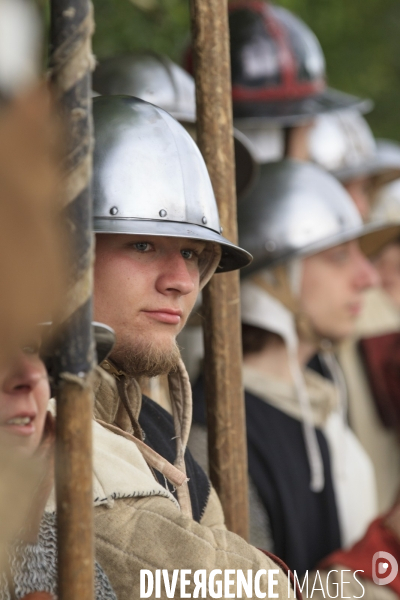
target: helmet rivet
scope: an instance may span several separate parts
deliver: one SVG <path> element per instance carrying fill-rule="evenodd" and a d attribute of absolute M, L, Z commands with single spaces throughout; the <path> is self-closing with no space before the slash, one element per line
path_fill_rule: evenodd
<path fill-rule="evenodd" d="M 159 216 L 162 217 L 166 217 L 167 215 L 167 211 L 165 209 L 161 209 L 159 212 Z"/>
<path fill-rule="evenodd" d="M 272 252 L 275 251 L 276 247 L 276 243 L 272 240 L 268 240 L 265 244 L 265 248 L 268 252 Z"/>
<path fill-rule="evenodd" d="M 115 206 L 111 208 L 110 211 L 109 211 L 111 215 L 116 215 L 118 212 L 118 208 Z"/>
<path fill-rule="evenodd" d="M 220 226 L 220 231 L 221 235 L 223 232 L 223 228 L 224 227 Z"/>
<path fill-rule="evenodd" d="M 203 215 L 202 222 L 203 224 L 207 224 L 207 218 L 204 216 Z"/>

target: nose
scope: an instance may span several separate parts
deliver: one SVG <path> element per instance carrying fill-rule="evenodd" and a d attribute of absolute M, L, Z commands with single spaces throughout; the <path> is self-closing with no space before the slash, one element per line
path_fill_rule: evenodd
<path fill-rule="evenodd" d="M 23 389 L 27 391 L 32 391 L 36 386 L 45 376 L 44 368 L 42 363 L 38 357 L 26 354 L 21 351 L 12 361 L 11 366 L 5 379 L 3 385 L 3 392 L 10 394 L 18 392 L 18 390 Z"/>
<path fill-rule="evenodd" d="M 198 279 L 198 269 L 191 269 L 189 263 L 183 257 L 179 251 L 174 252 L 169 254 L 164 263 L 162 272 L 158 278 L 156 286 L 158 291 L 164 294 L 171 294 L 186 295 L 194 291 L 196 287 L 196 278 Z"/>
<path fill-rule="evenodd" d="M 358 261 L 356 277 L 355 279 L 357 288 L 360 290 L 364 290 L 373 287 L 379 286 L 381 282 L 379 274 L 377 270 L 368 258 L 358 249 Z"/>

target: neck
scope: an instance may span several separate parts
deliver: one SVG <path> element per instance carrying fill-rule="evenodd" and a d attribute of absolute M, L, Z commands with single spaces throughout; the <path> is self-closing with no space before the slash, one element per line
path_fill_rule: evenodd
<path fill-rule="evenodd" d="M 305 341 L 300 339 L 298 346 L 298 356 L 301 367 L 304 370 L 310 360 L 316 353 L 318 348 L 314 343 L 309 341 Z"/>
<path fill-rule="evenodd" d="M 292 383 L 292 377 L 290 369 L 288 352 L 285 344 L 281 338 L 277 338 L 267 344 L 265 348 L 258 352 L 245 355 L 243 361 L 244 365 L 251 367 L 261 372 L 265 375 L 270 375 L 271 378 L 286 381 Z M 299 340 L 298 354 L 298 358 L 301 369 L 304 370 L 309 361 L 315 353 L 317 349 L 315 345 L 309 342 Z"/>

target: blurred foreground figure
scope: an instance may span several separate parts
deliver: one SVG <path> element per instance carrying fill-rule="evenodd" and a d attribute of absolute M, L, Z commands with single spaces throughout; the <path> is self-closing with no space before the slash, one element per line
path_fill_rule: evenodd
<path fill-rule="evenodd" d="M 29 592 L 49 590 L 45 583 L 45 575 L 51 576 L 46 567 L 40 568 L 40 560 L 43 556 L 44 548 L 35 544 L 45 504 L 52 485 L 53 473 L 53 461 L 54 427 L 52 418 L 46 416 L 50 393 L 45 365 L 40 359 L 35 348 L 30 347 L 20 351 L 17 355 L 7 360 L 0 370 L 0 426 L 2 449 L 10 447 L 15 454 L 25 458 L 27 464 L 36 464 L 31 458 L 36 457 L 36 463 L 41 463 L 42 478 L 36 490 L 31 490 L 30 509 L 27 520 L 24 524 L 23 533 L 19 532 L 9 551 L 8 567 L 0 576 L 0 593 L 2 598 L 22 598 Z M 28 543 L 32 554 L 37 553 L 38 562 L 28 559 Z M 56 561 L 55 548 L 50 546 L 54 562 Z M 56 573 L 53 571 L 53 579 L 56 580 Z"/>
<path fill-rule="evenodd" d="M 370 213 L 381 189 L 386 184 L 400 177 L 400 151 L 389 144 L 378 146 L 366 121 L 358 111 L 348 110 L 330 114 L 322 115 L 318 117 L 310 133 L 309 145 L 310 159 L 335 176 L 347 189 L 362 217 L 365 221 L 369 220 Z"/>
<path fill-rule="evenodd" d="M 61 243 L 62 238 L 59 215 L 61 205 L 60 139 L 59 125 L 54 115 L 50 94 L 43 84 L 16 99 L 0 112 L 0 256 L 0 278 L 2 289 L 0 310 L 1 354 L 7 348 L 23 343 L 24 337 L 34 324 L 46 319 L 58 305 L 63 275 Z"/>
<path fill-rule="evenodd" d="M 249 264 L 251 257 L 247 252 L 231 243 L 221 235 L 217 208 L 209 177 L 199 150 L 187 132 L 164 110 L 126 95 L 94 98 L 95 147 L 94 162 L 94 227 L 97 237 L 94 304 L 96 317 L 111 325 L 118 336 L 115 349 L 97 372 L 95 414 L 97 419 L 94 452 L 107 457 L 107 468 L 102 468 L 102 495 L 95 512 L 96 546 L 97 555 L 120 600 L 139 596 L 140 568 L 147 568 L 154 574 L 155 569 L 204 569 L 207 573 L 216 568 L 277 570 L 275 591 L 287 598 L 288 577 L 273 560 L 225 529 L 220 503 L 206 476 L 186 449 L 192 410 L 190 385 L 175 340 L 193 308 L 198 292 L 216 272 L 233 270 Z M 149 398 L 142 396 L 136 377 L 168 374 L 173 417 Z M 180 597 L 181 579 L 178 575 L 171 597 Z M 260 584 L 262 592 L 267 591 L 267 577 L 262 576 Z M 192 593 L 196 583 L 192 579 L 185 591 Z"/>
<path fill-rule="evenodd" d="M 0 565 L 2 570 L 7 561 L 6 549 L 20 531 L 23 524 L 30 523 L 32 516 L 29 511 L 35 488 L 42 475 L 43 460 L 30 460 L 29 456 L 38 444 L 43 423 L 38 422 L 37 436 L 32 432 L 19 441 L 25 452 L 16 453 L 9 442 L 15 438 L 7 436 L 5 431 L 19 426 L 5 423 L 14 416 L 5 410 L 4 401 L 19 396 L 19 392 L 10 391 L 10 377 L 19 367 L 9 365 L 25 342 L 27 332 L 59 307 L 63 277 L 60 226 L 59 221 L 61 174 L 59 166 L 61 151 L 60 127 L 55 117 L 52 100 L 45 85 L 34 84 L 35 67 L 30 61 L 37 57 L 36 48 L 32 48 L 30 43 L 36 34 L 28 29 L 36 23 L 32 10 L 26 3 L 1 1 L 0 6 L 0 95 L 1 99 L 0 120 L 0 277 L 1 284 L 0 317 L 0 357 L 2 417 L 0 453 Z M 26 36 L 19 48 L 15 48 L 10 65 L 5 59 L 20 33 Z M 48 396 L 48 386 L 42 382 L 40 394 Z M 12 25 L 20 29 L 14 39 Z M 27 47 L 30 51 L 29 59 L 23 54 Z M 29 70 L 23 74 L 18 70 L 18 66 Z M 28 383 L 21 395 L 27 394 Z M 6 45 L 11 41 L 11 48 Z"/>
<path fill-rule="evenodd" d="M 37 334 L 37 339 L 7 361 L 0 371 L 0 424 L 1 440 L 5 447 L 12 448 L 14 453 L 41 467 L 41 478 L 30 500 L 30 509 L 25 525 L 13 542 L 9 550 L 8 567 L 1 575 L 0 584 L 0 594 L 3 599 L 23 598 L 28 594 L 36 592 L 48 593 L 49 597 L 56 598 L 57 592 L 57 547 L 56 516 L 54 511 L 44 511 L 53 486 L 55 427 L 53 416 L 48 410 L 50 391 L 46 366 L 39 354 L 40 340 Z M 116 600 L 108 580 L 101 568 L 96 563 L 96 600 Z"/>
<path fill-rule="evenodd" d="M 58 217 L 62 203 L 60 159 L 62 148 L 61 129 L 55 114 L 54 104 L 46 84 L 39 83 L 42 33 L 40 20 L 34 3 L 29 0 L 0 0 L 0 280 L 1 284 L 0 319 L 0 362 L 5 353 L 11 353 L 24 342 L 26 334 L 36 323 L 46 319 L 58 305 L 63 277 L 61 231 Z"/>
<path fill-rule="evenodd" d="M 347 546 L 361 536 L 376 513 L 376 492 L 372 464 L 346 423 L 342 381 L 332 353 L 332 345 L 352 334 L 361 307 L 363 292 L 377 283 L 377 274 L 363 254 L 364 250 L 370 254 L 398 233 L 399 229 L 364 225 L 348 194 L 334 178 L 310 163 L 287 160 L 263 166 L 258 184 L 238 206 L 239 240 L 252 251 L 254 259 L 242 284 L 242 305 L 244 368 L 243 373 L 246 395 L 246 411 L 250 478 L 257 491 L 258 502 L 251 502 L 251 516 L 259 532 L 264 528 L 269 548 L 300 574 L 315 567 L 322 558 L 338 547 Z M 328 378 L 320 376 L 306 366 L 316 351 L 323 351 Z M 194 417 L 201 423 L 201 395 L 195 394 Z"/>
<path fill-rule="evenodd" d="M 69 254 L 63 238 L 60 215 L 63 204 L 61 160 L 63 152 L 63 134 L 47 84 L 38 82 L 42 56 L 40 46 L 41 33 L 34 3 L 29 0 L 0 0 L 0 280 L 1 284 L 0 323 L 0 597 L 5 598 L 23 598 L 27 593 L 47 598 L 56 594 L 57 568 L 55 516 L 43 513 L 53 478 L 53 430 L 51 418 L 46 415 L 50 393 L 45 366 L 32 347 L 26 348 L 28 333 L 61 309 L 66 271 L 64 258 Z M 109 600 L 116 599 L 111 590 Z"/>

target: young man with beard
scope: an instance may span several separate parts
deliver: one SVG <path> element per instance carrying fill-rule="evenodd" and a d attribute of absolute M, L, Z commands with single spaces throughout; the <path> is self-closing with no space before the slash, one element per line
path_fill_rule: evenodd
<path fill-rule="evenodd" d="M 287 598 L 289 580 L 274 561 L 225 528 L 220 504 L 206 476 L 186 450 L 191 421 L 191 399 L 190 386 L 175 340 L 186 321 L 200 290 L 215 272 L 240 268 L 250 262 L 249 254 L 222 237 L 214 195 L 204 162 L 193 140 L 175 120 L 158 107 L 128 96 L 94 98 L 95 139 L 94 170 L 94 229 L 97 234 L 97 252 L 95 268 L 95 314 L 116 330 L 116 348 L 97 373 L 95 417 L 114 439 L 115 447 L 107 446 L 108 456 L 114 451 L 115 467 L 107 482 L 115 500 L 95 510 L 97 554 L 120 600 L 139 597 L 140 571 L 188 569 L 191 573 L 203 569 L 207 576 L 215 569 L 223 569 L 263 571 L 260 581 L 261 592 L 268 590 L 267 571 L 273 569 L 278 582 L 274 591 Z M 168 373 L 173 417 L 141 393 L 137 380 L 141 375 L 154 376 Z M 183 583 L 179 572 L 173 596 L 179 597 Z M 131 468 L 131 477 L 122 471 L 122 450 L 125 467 Z M 192 578 L 185 591 L 192 592 L 196 583 Z"/>

